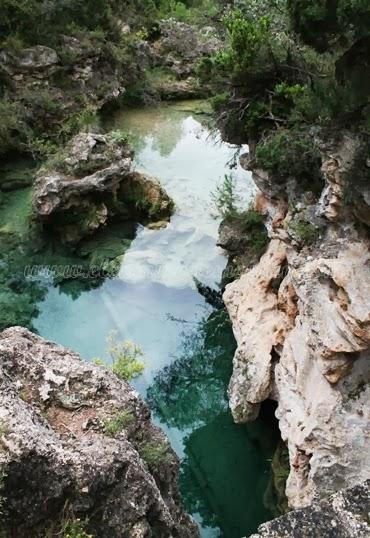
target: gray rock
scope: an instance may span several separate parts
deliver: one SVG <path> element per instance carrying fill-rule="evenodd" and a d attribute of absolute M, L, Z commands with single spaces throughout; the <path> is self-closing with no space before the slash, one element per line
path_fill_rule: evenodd
<path fill-rule="evenodd" d="M 6 67 L 6 71 L 14 73 L 20 72 L 24 72 L 47 69 L 58 64 L 59 60 L 58 56 L 55 50 L 49 47 L 39 45 L 32 47 L 23 49 L 18 52 L 10 52 L 2 51 L 0 55 L 0 63 Z"/>
<path fill-rule="evenodd" d="M 33 202 L 35 212 L 46 228 L 56 231 L 64 243 L 74 244 L 106 223 L 111 216 L 120 214 L 124 218 L 141 214 L 150 218 L 169 218 L 173 205 L 170 199 L 157 181 L 143 174 L 131 172 L 133 153 L 128 143 L 116 141 L 110 136 L 90 133 L 81 133 L 73 138 L 59 158 L 40 170 L 35 182 Z M 136 209 L 140 205 L 141 213 Z"/>
<path fill-rule="evenodd" d="M 177 536 L 185 538 L 198 537 L 199 533 L 194 523 L 184 512 L 180 504 L 177 483 L 179 464 L 163 433 L 151 423 L 149 410 L 131 386 L 106 369 L 82 361 L 79 356 L 66 349 L 46 341 L 23 328 L 15 327 L 0 333 L 1 404 L 0 409 L 1 436 L 0 465 L 5 478 L 1 493 L 3 502 L 0 531 L 11 538 L 30 538 L 49 535 L 50 529 L 57 533 L 61 522 L 69 518 L 78 518 L 86 523 L 87 530 L 98 538 L 167 537 Z M 144 455 L 147 446 L 162 448 L 160 460 L 154 461 Z M 120 427 L 108 435 L 106 423 L 121 415 L 125 418 Z"/>
<path fill-rule="evenodd" d="M 333 494 L 329 499 L 322 500 L 302 509 L 295 510 L 281 517 L 260 526 L 257 533 L 250 538 L 368 538 L 370 534 L 369 514 L 370 510 L 370 479 L 362 484 Z"/>

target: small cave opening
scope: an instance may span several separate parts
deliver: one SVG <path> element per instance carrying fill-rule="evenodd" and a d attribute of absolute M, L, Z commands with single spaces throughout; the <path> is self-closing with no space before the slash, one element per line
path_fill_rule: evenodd
<path fill-rule="evenodd" d="M 269 430 L 270 434 L 270 439 L 272 450 L 272 456 L 270 462 L 270 479 L 264 495 L 264 503 L 266 507 L 272 513 L 274 517 L 278 517 L 288 511 L 288 503 L 285 492 L 286 486 L 286 481 L 288 477 L 290 468 L 289 459 L 289 455 L 287 446 L 281 437 L 279 426 L 279 422 L 276 416 L 277 402 L 271 399 L 262 402 L 259 418 Z"/>

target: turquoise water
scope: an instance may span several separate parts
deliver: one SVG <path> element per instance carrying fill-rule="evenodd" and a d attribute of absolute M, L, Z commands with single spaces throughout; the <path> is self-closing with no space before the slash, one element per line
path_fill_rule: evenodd
<path fill-rule="evenodd" d="M 211 286 L 217 286 L 226 263 L 225 255 L 216 245 L 219 218 L 215 218 L 212 193 L 225 174 L 233 172 L 241 198 L 241 205 L 247 207 L 254 194 L 254 188 L 248 173 L 233 165 L 235 148 L 221 142 L 217 134 L 211 134 L 190 103 L 138 110 L 121 111 L 110 121 L 109 128 L 129 131 L 136 148 L 135 167 L 159 178 L 177 206 L 168 228 L 156 231 L 140 226 L 130 248 L 123 258 L 118 276 L 107 280 L 99 288 L 83 291 L 73 298 L 63 292 L 63 288 L 50 287 L 45 298 L 38 306 L 40 313 L 33 324 L 42 336 L 72 348 L 88 360 L 98 357 L 107 360 L 106 337 L 111 330 L 116 330 L 122 340 L 129 339 L 140 345 L 145 353 L 145 369 L 143 375 L 133 382 L 138 391 L 149 401 L 156 421 L 163 427 L 182 461 L 180 484 L 185 505 L 199 523 L 204 537 L 240 538 L 253 532 L 258 524 L 272 516 L 263 504 L 263 496 L 269 481 L 269 461 L 274 446 L 269 426 L 259 422 L 247 427 L 233 424 L 227 405 L 226 392 L 235 344 L 229 321 L 224 312 L 215 312 L 197 292 L 193 277 Z"/>

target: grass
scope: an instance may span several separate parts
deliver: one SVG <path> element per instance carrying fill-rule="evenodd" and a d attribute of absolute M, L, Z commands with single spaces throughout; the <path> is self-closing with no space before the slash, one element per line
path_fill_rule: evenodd
<path fill-rule="evenodd" d="M 298 220 L 289 223 L 288 227 L 288 231 L 294 235 L 299 241 L 306 244 L 310 244 L 314 242 L 318 238 L 320 234 L 320 229 L 308 222 L 303 220 Z"/>
<path fill-rule="evenodd" d="M 135 421 L 135 417 L 133 413 L 127 410 L 124 410 L 117 414 L 115 418 L 104 421 L 104 430 L 106 434 L 112 437 L 123 430 L 123 429 L 131 424 Z"/>
<path fill-rule="evenodd" d="M 161 465 L 170 463 L 172 459 L 168 451 L 169 446 L 165 443 L 146 442 L 148 443 L 143 443 L 139 449 L 140 455 L 148 465 L 151 470 L 158 470 Z"/>
<path fill-rule="evenodd" d="M 61 533 L 60 534 L 61 538 L 93 538 L 93 535 L 87 533 L 85 529 L 86 521 L 82 521 L 76 517 L 72 519 L 67 519 L 62 525 Z"/>

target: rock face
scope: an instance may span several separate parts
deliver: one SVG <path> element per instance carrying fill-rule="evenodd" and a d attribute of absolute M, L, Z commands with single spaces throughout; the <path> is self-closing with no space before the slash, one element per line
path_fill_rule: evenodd
<path fill-rule="evenodd" d="M 83 362 L 78 355 L 42 339 L 22 328 L 16 327 L 0 333 L 1 403 L 0 409 L 1 439 L 0 463 L 3 475 L 1 532 L 15 538 L 59 535 L 61 524 L 78 519 L 85 522 L 86 530 L 94 536 L 103 538 L 178 537 L 188 538 L 199 536 L 197 528 L 181 507 L 177 488 L 178 462 L 163 433 L 151 423 L 149 410 L 131 387 L 106 369 Z"/>
<path fill-rule="evenodd" d="M 155 88 L 163 99 L 182 99 L 208 96 L 209 88 L 199 85 L 196 75 L 197 64 L 200 59 L 211 56 L 220 48 L 221 42 L 217 36 L 214 28 L 206 27 L 201 29 L 173 19 L 159 21 L 159 38 L 155 40 L 151 48 L 151 61 L 154 68 L 158 67 L 167 70 L 167 76 L 163 76 L 153 81 Z"/>
<path fill-rule="evenodd" d="M 308 507 L 293 511 L 284 516 L 262 525 L 258 528 L 258 533 L 249 538 L 368 538 L 370 534 L 370 528 L 368 516 L 370 509 L 370 480 L 362 484 L 336 493 L 327 499 L 317 502 Z"/>
<path fill-rule="evenodd" d="M 258 196 L 258 208 L 265 213 L 271 242 L 267 251 L 256 266 L 225 288 L 224 300 L 231 317 L 238 346 L 234 360 L 234 370 L 229 389 L 231 409 L 236 422 L 245 422 L 254 418 L 262 401 L 270 397 L 278 401 L 277 415 L 282 436 L 289 448 L 290 470 L 286 492 L 291 507 L 301 507 L 348 486 L 353 486 L 370 477 L 370 412 L 368 403 L 370 399 L 370 265 L 369 239 L 365 229 L 355 225 L 352 213 L 344 204 L 343 190 L 353 155 L 353 140 L 346 134 L 336 148 L 324 153 L 322 169 L 326 183 L 321 198 L 316 202 L 305 193 L 292 210 L 287 202 L 269 196 L 268 189 Z M 318 234 L 312 223 L 316 217 L 326 223 Z"/>
<path fill-rule="evenodd" d="M 64 243 L 76 243 L 82 238 L 92 233 L 107 222 L 110 217 L 128 218 L 136 213 L 138 217 L 160 219 L 169 218 L 174 205 L 157 180 L 146 175 L 131 171 L 133 153 L 128 143 L 116 141 L 109 136 L 90 133 L 81 133 L 73 138 L 57 162 L 52 162 L 50 167 L 42 168 L 37 176 L 34 189 L 34 208 L 37 215 L 44 222 L 44 226 L 57 232 Z"/>

